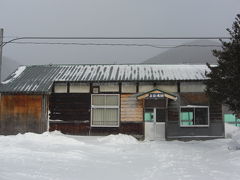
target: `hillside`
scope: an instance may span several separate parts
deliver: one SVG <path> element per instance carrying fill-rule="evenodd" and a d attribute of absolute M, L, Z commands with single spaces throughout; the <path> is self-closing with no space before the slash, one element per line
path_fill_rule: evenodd
<path fill-rule="evenodd" d="M 150 64 L 180 64 L 184 63 L 189 64 L 204 64 L 207 62 L 211 64 L 216 64 L 217 59 L 212 54 L 212 50 L 215 49 L 219 49 L 219 47 L 206 47 L 192 46 L 195 45 L 210 45 L 219 46 L 220 44 L 219 42 L 208 40 L 197 40 L 184 44 L 184 46 L 180 46 L 175 48 L 172 48 L 151 58 L 150 58 L 143 62 L 143 63 Z"/>
<path fill-rule="evenodd" d="M 2 69 L 1 80 L 2 80 L 6 79 L 8 75 L 14 71 L 20 64 L 16 61 L 9 58 L 5 56 L 3 56 L 2 61 Z"/>

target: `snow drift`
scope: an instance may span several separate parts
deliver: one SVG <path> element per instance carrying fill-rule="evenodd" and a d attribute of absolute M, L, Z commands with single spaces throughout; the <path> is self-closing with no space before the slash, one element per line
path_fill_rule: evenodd
<path fill-rule="evenodd" d="M 229 143 L 229 149 L 232 150 L 240 150 L 240 128 L 237 129 L 233 131 L 232 131 L 231 135 L 230 135 L 232 139 Z"/>
<path fill-rule="evenodd" d="M 225 137 L 228 138 L 232 138 L 233 135 L 239 128 L 233 125 L 226 123 L 225 124 Z"/>
<path fill-rule="evenodd" d="M 132 136 L 128 135 L 120 134 L 116 135 L 111 135 L 104 137 L 98 138 L 98 141 L 102 143 L 112 145 L 127 144 L 137 144 L 138 142 L 138 140 Z"/>

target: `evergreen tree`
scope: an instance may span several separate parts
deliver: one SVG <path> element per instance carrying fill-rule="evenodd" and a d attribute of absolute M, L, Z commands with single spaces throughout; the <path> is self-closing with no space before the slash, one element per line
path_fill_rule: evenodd
<path fill-rule="evenodd" d="M 222 44 L 221 50 L 213 50 L 213 55 L 217 57 L 218 65 L 214 67 L 207 64 L 211 71 L 205 75 L 209 78 L 206 82 L 206 92 L 209 96 L 211 101 L 217 101 L 222 103 L 228 106 L 231 111 L 240 118 L 240 14 L 238 14 L 233 22 L 232 29 L 227 29 L 231 37 L 229 41 L 224 41 L 220 40 Z"/>

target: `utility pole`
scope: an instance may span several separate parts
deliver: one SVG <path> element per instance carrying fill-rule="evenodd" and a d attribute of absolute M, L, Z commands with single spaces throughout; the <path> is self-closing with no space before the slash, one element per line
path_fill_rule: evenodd
<path fill-rule="evenodd" d="M 4 29 L 0 28 L 0 81 L 1 83 L 1 78 L 2 76 L 1 77 L 2 71 L 2 54 L 3 40 L 3 30 Z"/>

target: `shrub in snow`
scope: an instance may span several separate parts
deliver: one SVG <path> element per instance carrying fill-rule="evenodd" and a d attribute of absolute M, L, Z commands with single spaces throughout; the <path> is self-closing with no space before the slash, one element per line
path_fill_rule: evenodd
<path fill-rule="evenodd" d="M 137 144 L 138 142 L 138 140 L 132 136 L 128 135 L 120 134 L 116 135 L 109 135 L 105 137 L 98 138 L 98 141 L 102 143 L 113 145 L 124 144 Z"/>

